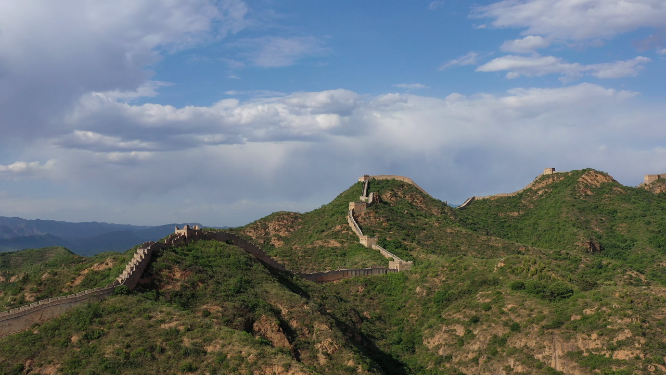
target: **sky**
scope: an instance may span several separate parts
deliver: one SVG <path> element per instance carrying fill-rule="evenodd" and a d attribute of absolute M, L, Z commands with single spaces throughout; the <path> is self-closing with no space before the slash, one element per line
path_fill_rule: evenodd
<path fill-rule="evenodd" d="M 468 197 L 515 191 L 525 186 L 549 166 L 561 171 L 589 168 L 605 171 L 625 185 L 637 186 L 646 174 L 666 173 L 666 0 L 507 0 L 503 1 L 285 0 L 62 0 L 0 1 L 0 216 L 71 221 L 95 221 L 154 226 L 174 222 L 197 222 L 210 226 L 239 226 L 280 210 L 306 212 L 327 203 L 366 174 L 392 174 L 410 177 L 434 197 L 458 205 Z"/>

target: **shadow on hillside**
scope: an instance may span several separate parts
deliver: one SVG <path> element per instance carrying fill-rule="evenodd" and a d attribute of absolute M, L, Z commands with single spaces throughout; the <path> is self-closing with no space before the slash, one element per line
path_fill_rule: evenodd
<path fill-rule="evenodd" d="M 373 360 L 381 369 L 384 373 L 394 375 L 407 375 L 408 373 L 406 364 L 376 346 L 372 338 L 358 331 L 356 328 L 325 311 L 320 311 L 320 313 L 329 317 L 335 322 L 337 328 L 350 339 L 349 341 L 362 353 Z"/>
<path fill-rule="evenodd" d="M 356 349 L 375 362 L 382 370 L 385 374 L 408 375 L 406 365 L 399 360 L 395 358 L 390 354 L 383 351 L 375 345 L 372 338 L 360 332 L 356 328 L 333 315 L 324 308 L 319 313 L 330 318 L 344 335 L 350 339 L 349 341 Z M 306 299 L 311 299 L 311 295 L 294 281 L 295 275 L 287 271 L 281 271 L 270 267 L 266 267 L 269 271 L 278 281 L 292 292 Z M 281 325 L 290 342 L 295 339 L 295 334 L 286 322 L 283 322 L 280 315 Z M 296 360 L 300 360 L 300 353 L 297 352 L 292 354 Z"/>
<path fill-rule="evenodd" d="M 310 299 L 310 294 L 305 290 L 294 282 L 293 279 L 295 275 L 288 271 L 281 271 L 267 265 L 266 268 L 276 280 L 286 287 L 290 291 L 306 299 Z"/>

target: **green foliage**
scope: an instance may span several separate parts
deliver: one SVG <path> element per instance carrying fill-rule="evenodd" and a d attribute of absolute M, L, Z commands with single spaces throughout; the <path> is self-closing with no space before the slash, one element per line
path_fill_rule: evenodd
<path fill-rule="evenodd" d="M 307 373 L 358 373 L 443 374 L 509 371 L 508 357 L 534 375 L 560 373 L 536 359 L 533 346 L 510 347 L 528 337 L 539 345 L 550 345 L 554 337 L 566 341 L 594 335 L 603 347 L 588 353 L 574 352 L 568 355 L 587 370 L 617 375 L 645 371 L 648 364 L 662 364 L 666 349 L 663 338 L 666 325 L 653 315 L 666 307 L 666 299 L 657 292 L 656 284 L 666 285 L 666 275 L 661 266 L 666 260 L 665 196 L 608 182 L 581 185 L 586 170 L 560 175 L 550 184 L 545 176 L 536 182 L 544 186 L 510 197 L 475 202 L 464 210 L 455 210 L 399 181 L 372 181 L 370 190 L 380 194 L 382 200 L 358 217 L 364 232 L 380 236 L 379 244 L 405 259 L 415 259 L 415 269 L 405 272 L 317 285 L 265 267 L 243 251 L 228 244 L 204 241 L 160 252 L 144 276 L 153 283 L 143 284 L 134 292 L 117 288 L 115 295 L 103 302 L 80 307 L 56 319 L 0 341 L 0 373 L 22 373 L 27 359 L 35 360 L 35 367 L 56 363 L 62 373 L 130 374 L 135 373 L 255 373 L 277 366 L 287 371 Z M 348 267 L 386 266 L 387 260 L 375 251 L 362 247 L 346 223 L 348 203 L 358 199 L 362 184 L 356 184 L 328 204 L 306 214 L 280 212 L 235 230 L 298 272 Z M 106 259 L 73 257 L 59 250 L 48 264 L 35 255 L 22 260 L 6 258 L 23 268 L 0 267 L 6 308 L 25 302 L 30 294 L 57 295 L 89 267 Z M 101 285 L 119 273 L 130 253 L 115 256 L 115 266 L 100 272 L 89 269 L 79 285 Z M 288 341 L 290 349 L 276 347 L 265 331 L 266 317 Z M 614 361 L 609 353 L 629 346 L 646 357 Z M 57 282 L 54 289 L 40 279 L 46 273 Z M 597 247 L 593 254 L 580 244 L 584 241 Z"/>
<path fill-rule="evenodd" d="M 584 355 L 582 351 L 577 351 L 575 352 L 568 352 L 566 355 L 573 359 L 581 365 L 590 369 L 591 370 L 602 370 L 602 374 L 617 375 L 624 374 L 627 370 L 614 371 L 609 369 L 613 366 L 621 366 L 624 361 L 612 359 L 603 355 L 590 353 Z M 628 374 L 632 372 L 626 372 Z"/>
<path fill-rule="evenodd" d="M 516 281 L 511 282 L 509 286 L 511 290 L 517 291 L 518 290 L 524 290 L 526 287 L 526 283 L 520 280 L 514 280 Z"/>
<path fill-rule="evenodd" d="M 550 283 L 534 280 L 528 280 L 526 281 L 515 281 L 510 284 L 511 290 L 523 291 L 527 293 L 549 301 L 557 301 L 570 298 L 574 292 L 570 285 L 561 281 L 557 281 Z"/>
<path fill-rule="evenodd" d="M 114 288 L 114 295 L 129 295 L 130 293 L 130 291 L 128 287 L 124 285 L 120 285 Z"/>

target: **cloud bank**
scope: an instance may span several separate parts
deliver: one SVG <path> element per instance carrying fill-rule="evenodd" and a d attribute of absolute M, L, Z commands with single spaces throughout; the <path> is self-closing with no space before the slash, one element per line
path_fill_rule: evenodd
<path fill-rule="evenodd" d="M 167 211 L 143 212 L 145 220 L 165 220 L 189 211 L 188 218 L 224 225 L 238 225 L 270 212 L 279 201 L 282 209 L 311 209 L 329 200 L 364 173 L 409 175 L 436 197 L 458 203 L 470 196 L 517 190 L 537 175 L 546 166 L 555 166 L 560 170 L 593 167 L 611 172 L 626 183 L 638 183 L 642 174 L 666 169 L 661 146 L 666 139 L 666 131 L 657 124 L 666 114 L 662 107 L 647 108 L 635 102 L 636 92 L 609 89 L 586 82 L 578 85 L 553 89 L 517 88 L 500 95 L 480 94 L 469 97 L 458 94 L 437 98 L 407 94 L 363 95 L 343 89 L 315 92 L 299 92 L 282 96 L 224 100 L 208 107 L 175 107 L 153 104 L 136 105 L 98 95 L 86 95 L 67 118 L 70 133 L 42 140 L 59 161 L 47 163 L 52 182 L 70 181 L 98 194 L 107 194 L 143 205 L 169 197 L 187 196 L 190 190 L 198 192 L 195 197 L 176 198 Z M 4 166 L 1 170 L 36 170 L 47 167 L 32 163 Z M 229 209 L 241 203 L 254 209 L 240 213 Z M 128 213 L 118 213 L 118 218 L 127 220 Z M 643 165 L 645 170 L 637 171 L 635 165 Z"/>
<path fill-rule="evenodd" d="M 666 27 L 666 0 L 509 0 L 505 0 L 486 6 L 475 7 L 472 14 L 476 18 L 494 18 L 490 25 L 500 28 L 525 28 L 524 35 L 540 35 L 555 39 L 578 41 L 594 39 L 610 39 L 620 34 L 635 30 L 643 27 L 662 28 Z"/>

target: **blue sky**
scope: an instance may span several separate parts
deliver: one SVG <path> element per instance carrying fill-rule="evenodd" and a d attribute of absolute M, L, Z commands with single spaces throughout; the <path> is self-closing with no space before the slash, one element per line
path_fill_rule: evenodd
<path fill-rule="evenodd" d="M 645 174 L 666 172 L 666 95 L 666 0 L 512 0 L 471 3 L 460 1 L 332 1 L 152 0 L 25 2 L 11 0 L 0 3 L 0 175 L 0 215 L 73 221 L 101 221 L 138 224 L 196 221 L 209 225 L 241 225 L 277 210 L 307 211 L 327 202 L 365 173 L 408 175 L 436 197 L 457 204 L 469 196 L 514 191 L 526 185 L 546 167 L 568 170 L 590 167 L 608 172 L 624 184 L 637 185 Z"/>

